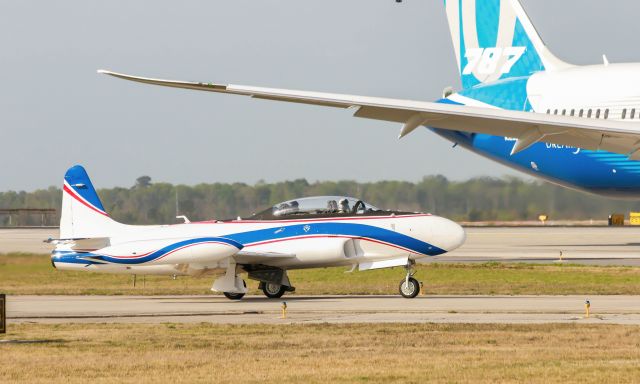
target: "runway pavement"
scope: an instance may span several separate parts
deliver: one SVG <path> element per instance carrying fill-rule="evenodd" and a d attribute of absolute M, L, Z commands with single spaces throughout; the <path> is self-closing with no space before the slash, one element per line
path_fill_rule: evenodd
<path fill-rule="evenodd" d="M 498 261 L 544 263 L 564 261 L 570 263 L 605 265 L 619 265 L 640 266 L 640 228 L 636 227 L 485 227 L 481 228 L 467 228 L 467 242 L 456 251 L 428 260 L 432 262 L 475 262 Z"/>
<path fill-rule="evenodd" d="M 163 323 L 167 322 L 188 323 L 205 322 L 243 324 L 252 323 L 276 324 L 299 323 L 381 323 L 389 322 L 420 323 L 564 323 L 629 324 L 640 325 L 640 296 L 595 296 L 587 298 L 591 301 L 591 317 L 585 319 L 584 296 L 420 296 L 411 300 L 393 296 L 286 296 L 280 300 L 270 300 L 260 296 L 247 297 L 241 301 L 231 301 L 221 296 L 166 296 L 162 297 L 126 296 L 9 296 L 7 302 L 8 323 L 38 322 L 43 323 L 103 323 Z M 287 302 L 288 309 L 286 318 L 282 319 L 281 308 L 283 300 Z"/>
<path fill-rule="evenodd" d="M 20 252 L 31 253 L 50 253 L 53 248 L 51 244 L 44 243 L 43 241 L 49 238 L 59 238 L 59 228 L 17 228 L 15 229 L 0 229 L 0 253 Z"/>
<path fill-rule="evenodd" d="M 473 227 L 466 228 L 468 240 L 459 250 L 430 260 L 440 262 L 477 262 L 494 261 L 539 262 L 549 263 L 559 260 L 562 252 L 562 260 L 573 263 L 640 266 L 640 227 L 611 228 L 610 227 Z M 42 241 L 50 237 L 58 237 L 58 231 L 55 227 L 43 229 L 0 229 L 0 253 L 16 252 L 49 253 L 52 247 Z"/>

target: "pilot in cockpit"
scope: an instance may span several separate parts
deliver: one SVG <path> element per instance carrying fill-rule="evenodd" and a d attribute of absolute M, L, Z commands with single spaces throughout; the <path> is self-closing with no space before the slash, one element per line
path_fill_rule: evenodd
<path fill-rule="evenodd" d="M 282 203 L 278 205 L 273 207 L 273 213 L 275 216 L 279 216 L 287 214 L 287 213 L 290 209 L 290 205 L 286 203 Z"/>
<path fill-rule="evenodd" d="M 340 206 L 339 211 L 342 213 L 347 213 L 351 211 L 350 207 L 349 206 L 349 202 L 347 198 L 340 200 L 340 203 L 339 201 Z"/>
<path fill-rule="evenodd" d="M 337 200 L 329 200 L 327 204 L 327 211 L 330 212 L 337 212 L 338 210 L 338 205 L 336 201 Z"/>

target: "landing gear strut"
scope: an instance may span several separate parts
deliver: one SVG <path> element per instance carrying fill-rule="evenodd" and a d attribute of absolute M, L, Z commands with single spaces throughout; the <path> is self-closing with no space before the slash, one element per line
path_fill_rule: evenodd
<path fill-rule="evenodd" d="M 399 289 L 401 295 L 405 298 L 415 298 L 419 294 L 420 290 L 420 283 L 412 276 L 416 273 L 413 267 L 414 263 L 409 263 L 405 268 L 407 272 L 405 278 L 400 282 Z"/>

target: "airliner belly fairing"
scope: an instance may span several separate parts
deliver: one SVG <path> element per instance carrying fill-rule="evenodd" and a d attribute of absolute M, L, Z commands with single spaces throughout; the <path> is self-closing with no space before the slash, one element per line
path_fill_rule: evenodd
<path fill-rule="evenodd" d="M 566 63 L 554 56 L 544 44 L 518 0 L 445 0 L 445 6 L 463 89 L 436 102 L 429 102 L 208 83 L 165 80 L 133 76 L 102 70 L 98 72 L 129 80 L 157 85 L 247 96 L 255 98 L 355 109 L 354 116 L 403 123 L 399 137 L 405 137 L 420 126 L 424 126 L 472 151 L 524 172 L 561 185 L 594 193 L 622 197 L 637 197 L 640 192 L 640 126 L 640 64 L 609 64 L 579 67 Z"/>
<path fill-rule="evenodd" d="M 413 276 L 413 266 L 417 260 L 446 253 L 462 245 L 465 239 L 465 232 L 459 225 L 449 220 L 429 214 L 385 211 L 354 198 L 331 196 L 298 199 L 280 203 L 246 219 L 215 221 L 158 226 L 132 226 L 119 223 L 108 216 L 83 166 L 73 166 L 65 175 L 59 240 L 50 239 L 56 246 L 52 254 L 52 264 L 56 269 L 109 273 L 150 275 L 199 276 L 213 274 L 223 275 L 214 281 L 212 290 L 223 292 L 229 299 L 240 299 L 248 291 L 240 275 L 247 272 L 249 278 L 259 281 L 264 294 L 270 298 L 281 297 L 285 292 L 293 290 L 286 271 L 295 269 L 344 266 L 363 271 L 384 268 L 405 267 L 407 272 L 398 289 L 403 297 L 414 298 L 421 286 Z"/>

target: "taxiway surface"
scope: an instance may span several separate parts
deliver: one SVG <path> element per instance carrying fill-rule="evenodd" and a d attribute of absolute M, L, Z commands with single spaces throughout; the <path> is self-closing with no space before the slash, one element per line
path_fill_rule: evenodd
<path fill-rule="evenodd" d="M 184 323 L 205 322 L 243 324 L 254 323 L 274 324 L 289 323 L 378 323 L 393 322 L 416 323 L 590 323 L 629 324 L 640 325 L 640 296 L 591 296 L 591 317 L 585 318 L 585 296 L 421 296 L 410 300 L 394 296 L 286 296 L 280 300 L 270 300 L 260 296 L 250 296 L 241 301 L 232 301 L 220 296 L 11 296 L 7 298 L 8 323 L 38 322 L 45 323 L 111 322 L 122 323 Z M 287 316 L 283 319 L 281 311 L 282 301 L 287 301 Z"/>

